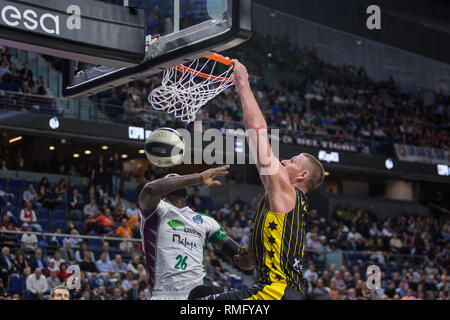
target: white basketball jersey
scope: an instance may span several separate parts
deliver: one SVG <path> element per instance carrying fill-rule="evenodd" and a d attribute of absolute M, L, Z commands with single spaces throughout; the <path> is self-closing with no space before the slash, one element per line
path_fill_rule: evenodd
<path fill-rule="evenodd" d="M 205 274 L 203 263 L 203 254 L 207 241 L 214 243 L 228 236 L 223 228 L 209 215 L 197 213 L 187 207 L 181 209 L 161 200 L 154 212 L 141 211 L 141 233 L 143 246 L 148 274 L 149 284 L 152 289 L 152 299 L 187 299 L 189 292 L 198 285 L 202 285 Z"/>

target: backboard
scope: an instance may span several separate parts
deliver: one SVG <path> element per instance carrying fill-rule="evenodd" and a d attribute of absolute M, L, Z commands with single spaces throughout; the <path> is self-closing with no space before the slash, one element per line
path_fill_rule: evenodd
<path fill-rule="evenodd" d="M 252 0 L 92 0 L 113 3 L 119 6 L 127 6 L 144 13 L 147 37 L 142 45 L 145 46 L 145 58 L 141 63 L 129 67 L 103 66 L 72 61 L 67 63 L 64 76 L 63 95 L 67 97 L 74 97 L 94 94 L 128 82 L 143 78 L 161 72 L 166 69 L 191 60 L 234 47 L 249 39 L 251 34 L 251 22 Z M 121 34 L 110 34 L 105 31 L 108 36 L 121 38 Z"/>

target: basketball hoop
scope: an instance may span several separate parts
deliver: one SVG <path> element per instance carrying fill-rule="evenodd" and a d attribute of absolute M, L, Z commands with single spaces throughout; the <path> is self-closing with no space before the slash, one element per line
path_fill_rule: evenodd
<path fill-rule="evenodd" d="M 196 59 L 187 64 L 182 64 L 165 70 L 163 76 L 161 86 L 152 90 L 148 97 L 150 103 L 154 109 L 171 113 L 177 118 L 189 123 L 195 120 L 196 113 L 200 108 L 227 88 L 235 84 L 233 69 L 233 62 L 229 59 L 219 54 L 215 53 L 202 58 Z M 222 66 L 226 66 L 226 70 L 221 72 L 216 70 L 224 67 Z"/>

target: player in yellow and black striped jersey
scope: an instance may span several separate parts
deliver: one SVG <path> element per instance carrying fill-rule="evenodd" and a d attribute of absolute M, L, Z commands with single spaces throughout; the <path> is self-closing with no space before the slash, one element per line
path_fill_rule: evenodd
<path fill-rule="evenodd" d="M 236 291 L 224 291 L 220 289 L 212 289 L 200 288 L 189 297 L 194 298 L 202 297 L 207 300 L 265 300 L 302 299 L 302 291 L 303 277 L 302 262 L 305 243 L 305 225 L 307 210 L 306 194 L 316 189 L 322 184 L 324 176 L 324 169 L 321 163 L 312 155 L 305 153 L 294 156 L 290 159 L 280 161 L 274 156 L 268 139 L 267 124 L 252 92 L 250 87 L 246 68 L 236 60 L 233 60 L 236 83 L 236 88 L 241 100 L 249 148 L 256 163 L 265 191 L 265 197 L 261 200 L 254 220 L 248 249 L 240 248 L 235 256 L 235 261 L 241 268 L 250 270 L 256 267 L 259 282 L 247 289 Z M 210 293 L 205 298 L 206 292 Z"/>

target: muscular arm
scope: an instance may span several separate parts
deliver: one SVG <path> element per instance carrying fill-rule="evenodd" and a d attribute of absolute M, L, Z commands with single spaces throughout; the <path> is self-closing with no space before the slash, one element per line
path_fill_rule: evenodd
<path fill-rule="evenodd" d="M 148 210 L 155 209 L 158 205 L 161 199 L 166 195 L 170 193 L 185 187 L 200 184 L 202 181 L 200 174 L 195 173 L 188 175 L 171 177 L 158 179 L 151 182 L 147 183 L 141 191 L 138 198 L 139 204 L 141 210 Z"/>
<path fill-rule="evenodd" d="M 141 210 L 151 210 L 156 208 L 163 197 L 168 194 L 185 187 L 195 185 L 202 184 L 208 186 L 208 187 L 221 185 L 220 181 L 214 179 L 224 176 L 229 173 L 228 172 L 229 165 L 225 165 L 217 168 L 209 169 L 201 173 L 197 173 L 181 176 L 175 176 L 158 179 L 146 184 L 139 195 L 138 200 Z"/>
<path fill-rule="evenodd" d="M 276 212 L 289 212 L 294 207 L 296 194 L 290 182 L 288 174 L 280 162 L 274 155 L 271 148 L 268 137 L 268 129 L 267 124 L 252 92 L 248 79 L 248 74 L 244 66 L 234 59 L 234 72 L 236 80 L 236 87 L 242 104 L 245 127 L 248 134 L 247 138 L 250 150 L 254 159 L 262 181 L 266 191 L 266 200 L 268 201 L 269 209 Z"/>
<path fill-rule="evenodd" d="M 254 268 L 254 264 L 253 259 L 250 252 L 247 248 L 241 247 L 234 240 L 227 236 L 216 243 L 216 247 L 221 250 L 223 254 L 233 260 L 238 266 L 244 270 L 251 270 Z"/>

